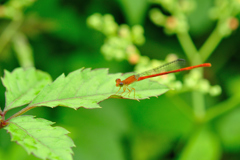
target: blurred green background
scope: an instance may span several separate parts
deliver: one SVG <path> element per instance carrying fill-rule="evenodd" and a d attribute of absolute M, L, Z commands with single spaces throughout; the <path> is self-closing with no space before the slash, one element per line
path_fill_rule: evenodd
<path fill-rule="evenodd" d="M 67 74 L 82 67 L 95 69 L 100 68 L 109 68 L 109 73 L 130 72 L 137 70 L 136 66 L 141 66 L 143 62 L 136 63 L 129 60 L 125 53 L 119 53 L 122 57 L 114 58 L 118 53 L 112 52 L 108 55 L 104 54 L 103 44 L 108 44 L 111 34 L 103 32 L 105 28 L 111 27 L 112 23 L 96 31 L 88 18 L 97 12 L 99 17 L 109 13 L 115 20 L 116 24 L 126 24 L 125 28 L 131 27 L 137 24 L 144 28 L 144 34 L 140 27 L 139 31 L 145 36 L 139 35 L 142 42 L 136 41 L 127 42 L 137 48 L 135 57 L 149 61 L 153 59 L 164 60 L 168 57 L 178 57 L 186 59 L 191 64 L 207 62 L 212 63 L 212 67 L 198 72 L 208 80 L 206 85 L 217 86 L 215 97 L 207 92 L 201 92 L 203 88 L 193 89 L 188 89 L 184 92 L 172 90 L 157 98 L 153 97 L 139 102 L 132 100 L 109 99 L 100 103 L 102 109 L 87 109 L 81 108 L 76 111 L 68 108 L 60 107 L 52 109 L 43 107 L 34 109 L 26 113 L 50 120 L 70 131 L 69 135 L 75 143 L 73 159 L 78 160 L 169 160 L 173 159 L 192 160 L 240 160 L 240 154 L 240 62 L 240 32 L 238 28 L 240 5 L 240 0 L 164 0 L 91 0 L 87 1 L 79 0 L 9 0 L 0 2 L 0 73 L 2 77 L 4 69 L 11 71 L 15 68 L 33 66 L 50 74 L 54 80 L 62 73 Z M 0 132 L 0 160 L 37 159 L 32 155 L 28 155 L 22 147 L 10 141 L 10 136 L 3 128 Z M 195 53 L 185 53 L 192 44 L 180 38 L 189 34 L 197 49 L 201 50 L 201 46 L 209 40 L 207 47 L 201 51 L 208 51 L 202 54 L 208 54 L 202 62 L 199 58 L 191 58 Z M 153 11 L 159 11 L 166 16 L 177 17 L 178 23 L 183 25 L 177 28 L 159 22 L 160 12 Z M 5 103 L 4 95 L 5 89 L 1 84 L 0 91 L 0 103 L 2 110 Z M 182 4 L 182 11 L 174 10 L 176 4 Z M 194 108 L 199 102 L 203 107 L 199 112 Z M 20 110 L 14 109 L 7 113 L 7 117 Z M 177 76 L 180 81 L 186 72 Z M 208 39 L 209 35 L 213 35 L 212 40 Z M 167 19 L 167 23 L 173 19 Z"/>

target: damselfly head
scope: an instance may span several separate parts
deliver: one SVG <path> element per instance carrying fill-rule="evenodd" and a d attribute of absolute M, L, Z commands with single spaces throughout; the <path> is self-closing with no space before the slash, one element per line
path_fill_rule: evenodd
<path fill-rule="evenodd" d="M 116 79 L 116 86 L 118 86 L 122 87 L 123 85 L 123 81 L 122 83 L 121 79 Z"/>

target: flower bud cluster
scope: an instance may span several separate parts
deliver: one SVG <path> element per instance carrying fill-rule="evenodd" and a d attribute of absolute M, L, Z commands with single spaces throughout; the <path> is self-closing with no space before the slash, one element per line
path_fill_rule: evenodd
<path fill-rule="evenodd" d="M 152 0 L 153 3 L 156 3 L 162 6 L 166 11 L 170 13 L 170 15 L 167 15 L 163 14 L 161 10 L 156 8 L 153 8 L 150 12 L 150 19 L 157 25 L 163 27 L 166 34 L 171 34 L 187 32 L 189 29 L 188 22 L 187 24 L 187 19 L 185 15 L 195 9 L 195 2 L 192 0 L 183 0 L 179 1 L 175 0 Z"/>
<path fill-rule="evenodd" d="M 183 86 L 184 86 L 183 90 L 196 90 L 206 94 L 207 93 L 211 95 L 212 96 L 216 96 L 220 95 L 222 91 L 220 86 L 218 85 L 211 86 L 209 81 L 207 79 L 203 79 L 200 73 L 196 70 L 191 70 L 189 74 L 185 75 L 183 81 Z"/>
<path fill-rule="evenodd" d="M 105 42 L 102 46 L 101 48 L 101 52 L 107 60 L 111 60 L 113 59 L 118 60 L 120 61 L 125 59 L 129 61 L 132 65 L 138 63 L 140 55 L 136 45 L 141 45 L 145 43 L 144 30 L 142 26 L 138 25 L 131 27 L 125 24 L 119 25 L 116 23 L 112 15 L 108 14 L 104 15 L 98 14 L 100 13 L 95 13 L 88 18 L 87 21 L 88 26 L 103 33 L 106 37 Z"/>
<path fill-rule="evenodd" d="M 88 18 L 87 22 L 90 27 L 95 29 L 103 33 L 106 37 L 105 43 L 101 46 L 101 51 L 107 60 L 111 60 L 113 59 L 121 61 L 122 60 L 128 60 L 130 64 L 135 64 L 135 72 L 140 73 L 158 67 L 168 62 L 175 61 L 178 57 L 174 54 L 169 54 L 164 61 L 156 60 L 155 59 L 151 60 L 146 56 L 141 56 L 139 51 L 135 45 L 142 45 L 145 41 L 143 28 L 139 25 L 134 26 L 131 28 L 127 25 L 117 25 L 114 19 L 111 15 L 106 15 L 102 16 L 101 14 L 97 13 Z M 169 74 L 157 77 L 152 78 L 152 80 L 156 81 L 180 92 L 196 90 L 204 93 L 208 93 L 213 96 L 219 95 L 221 92 L 221 87 L 217 85 L 215 86 L 211 86 L 208 80 L 201 78 L 200 72 L 193 70 L 190 74 L 186 75 L 182 82 L 176 79 L 176 74 Z M 172 16 L 165 16 L 161 11 L 157 9 L 153 9 L 150 14 L 152 19 L 157 25 L 165 27 L 166 32 L 171 33 L 182 32 L 186 32 L 187 26 L 184 26 L 186 23 Z M 167 5 L 170 1 L 159 0 Z"/>
<path fill-rule="evenodd" d="M 238 0 L 216 0 L 215 2 L 215 6 L 213 7 L 212 8 L 209 13 L 211 19 L 212 18 L 214 20 L 218 20 L 218 26 L 217 24 L 218 30 L 219 34 L 225 37 L 230 35 L 233 31 L 237 29 L 239 25 L 239 20 L 236 18 L 235 18 L 240 12 L 240 1 Z"/>
<path fill-rule="evenodd" d="M 35 1 L 36 0 L 10 0 L 8 1 L 4 4 L 5 5 L 0 6 L 0 17 L 2 17 L 11 19 L 15 19 L 20 17 L 20 19 L 23 13 L 23 9 L 27 7 L 32 5 Z"/>

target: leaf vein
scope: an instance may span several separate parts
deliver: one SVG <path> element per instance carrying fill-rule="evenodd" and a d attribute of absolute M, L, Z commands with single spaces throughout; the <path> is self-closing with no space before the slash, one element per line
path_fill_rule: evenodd
<path fill-rule="evenodd" d="M 20 128 L 24 131 L 26 132 L 26 134 L 34 139 L 47 148 L 53 153 L 54 153 L 58 156 L 57 152 L 56 154 L 55 151 L 52 149 L 47 145 L 46 145 L 39 140 L 37 139 L 39 138 L 36 138 L 28 133 L 26 129 L 23 128 L 17 124 L 13 122 L 10 123 L 12 123 L 19 127 Z M 19 130 L 20 130 L 20 129 L 19 128 Z M 26 136 L 25 135 L 25 137 L 26 137 Z"/>

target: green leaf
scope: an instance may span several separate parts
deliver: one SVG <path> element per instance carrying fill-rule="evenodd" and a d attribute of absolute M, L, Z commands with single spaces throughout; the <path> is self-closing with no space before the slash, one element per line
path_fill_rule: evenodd
<path fill-rule="evenodd" d="M 232 95 L 239 94 L 240 86 L 240 75 L 234 75 L 231 77 L 229 76 L 227 83 L 227 87 L 226 87 L 228 95 Z"/>
<path fill-rule="evenodd" d="M 220 149 L 220 145 L 218 140 L 217 137 L 206 128 L 203 128 L 195 134 L 192 137 L 185 148 L 184 148 L 183 152 L 180 157 L 180 160 L 202 160 L 204 156 L 204 160 L 219 160 L 221 154 Z"/>
<path fill-rule="evenodd" d="M 226 114 L 222 116 L 217 120 L 216 124 L 216 128 L 223 145 L 224 149 L 228 152 L 239 152 L 240 148 L 240 126 L 235 124 L 239 124 L 240 122 L 240 105 L 237 106 L 239 107 Z"/>
<path fill-rule="evenodd" d="M 52 127 L 53 122 L 44 119 L 36 118 L 36 119 L 32 116 L 21 116 L 14 118 L 9 121 L 9 125 L 4 128 L 10 133 L 12 137 L 10 140 L 15 141 L 23 147 L 28 153 L 29 154 L 31 153 L 38 157 L 42 159 L 47 159 L 54 160 L 52 159 L 65 160 L 69 160 L 73 159 L 71 154 L 73 153 L 71 147 L 75 146 L 72 140 L 67 136 L 65 135 L 69 133 L 69 132 L 63 128 L 59 127 Z"/>
<path fill-rule="evenodd" d="M 155 96 L 156 97 L 161 95 L 168 91 L 169 89 L 168 87 L 159 83 L 155 81 L 151 81 L 150 79 L 145 79 L 147 80 L 138 81 L 129 85 L 129 87 L 135 88 L 135 98 L 134 97 L 134 91 L 131 92 L 130 96 L 126 93 L 128 92 L 121 94 L 117 94 L 118 96 L 121 95 L 121 96 L 119 98 L 133 99 L 144 99 Z M 117 77 L 117 78 L 121 78 L 123 80 L 130 76 L 134 74 L 135 73 L 129 73 L 125 74 L 121 77 Z M 120 93 L 123 91 L 121 88 Z M 114 84 L 115 86 L 115 83 Z"/>
<path fill-rule="evenodd" d="M 5 70 L 4 78 L 2 78 L 2 82 L 5 87 L 6 87 L 6 94 L 5 92 L 6 98 L 6 104 L 5 111 L 30 103 L 36 96 L 45 86 L 51 82 L 51 77 L 47 73 L 37 70 L 34 68 L 22 69 L 24 68 L 17 68 L 11 73 Z"/>
<path fill-rule="evenodd" d="M 134 95 L 133 93 L 128 97 L 122 97 L 121 95 L 115 95 L 117 91 L 120 88 L 116 87 L 115 80 L 120 77 L 120 74 L 108 74 L 108 69 L 89 70 L 91 69 L 80 69 L 71 73 L 66 77 L 63 75 L 59 76 L 52 84 L 44 88 L 32 102 L 29 106 L 46 106 L 51 107 L 60 106 L 64 106 L 76 109 L 80 107 L 91 108 L 99 108 L 98 103 L 110 97 L 113 98 L 130 98 L 134 99 Z M 146 81 L 141 81 L 132 85 L 136 90 L 136 99 L 144 99 L 150 96 L 156 96 L 165 93 L 169 89 L 165 86 L 161 85 L 156 82 L 151 82 L 148 80 L 144 80 Z M 124 77 L 125 77 L 131 74 L 125 74 Z M 114 95 L 116 96 L 110 96 Z"/>

